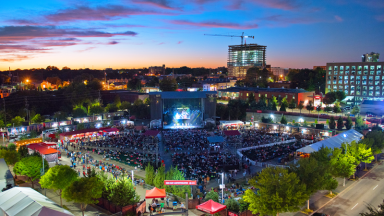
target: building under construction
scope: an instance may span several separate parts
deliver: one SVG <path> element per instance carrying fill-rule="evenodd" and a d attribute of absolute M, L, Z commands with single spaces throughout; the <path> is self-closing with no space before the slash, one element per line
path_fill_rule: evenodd
<path fill-rule="evenodd" d="M 228 75 L 233 76 L 239 78 L 244 78 L 246 75 L 248 69 L 255 66 L 263 68 L 266 66 L 266 46 L 255 44 L 247 44 L 243 45 L 235 45 L 229 46 L 228 55 L 228 60 L 227 64 L 228 68 Z"/>

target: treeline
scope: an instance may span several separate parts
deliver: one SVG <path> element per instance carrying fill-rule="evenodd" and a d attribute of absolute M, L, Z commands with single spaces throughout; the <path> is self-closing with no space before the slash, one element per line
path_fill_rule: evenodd
<path fill-rule="evenodd" d="M 314 70 L 310 69 L 291 69 L 286 77 L 286 80 L 291 82 L 290 88 L 294 89 L 296 88 L 300 88 L 304 89 L 308 91 L 313 91 L 320 92 L 318 91 L 325 93 L 325 83 L 326 79 L 325 74 L 326 74 L 325 70 L 321 69 L 322 68 L 318 68 Z"/>
<path fill-rule="evenodd" d="M 344 143 L 340 148 L 331 149 L 324 147 L 313 153 L 309 157 L 300 159 L 296 164 L 293 164 L 287 168 L 275 167 L 270 167 L 262 170 L 259 175 L 251 179 L 249 183 L 258 190 L 256 193 L 252 190 L 247 190 L 243 196 L 244 200 L 251 205 L 247 208 L 255 214 L 259 213 L 262 215 L 274 215 L 285 212 L 292 212 L 300 210 L 300 208 L 307 200 L 307 208 L 305 212 L 311 212 L 309 208 L 309 197 L 320 190 L 330 190 L 328 197 L 334 197 L 332 191 L 338 187 L 338 182 L 335 178 L 337 177 L 344 178 L 343 187 L 345 184 L 345 178 L 355 178 L 356 169 L 363 163 L 366 165 L 364 171 L 367 171 L 367 164 L 372 162 L 375 155 L 379 154 L 384 146 L 382 139 L 384 139 L 384 133 L 380 131 L 369 132 L 364 139 L 359 142 Z"/>

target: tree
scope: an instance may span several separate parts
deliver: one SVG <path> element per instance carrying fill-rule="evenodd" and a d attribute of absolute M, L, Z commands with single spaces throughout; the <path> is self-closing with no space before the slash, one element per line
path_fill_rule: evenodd
<path fill-rule="evenodd" d="M 360 128 L 364 126 L 364 122 L 361 116 L 359 116 L 355 118 L 355 126 L 356 128 Z"/>
<path fill-rule="evenodd" d="M 110 192 L 109 199 L 110 201 L 118 206 L 123 207 L 124 207 L 131 204 L 137 203 L 140 201 L 140 197 L 135 190 L 131 179 L 129 179 L 125 176 L 121 176 L 110 188 L 111 194 Z"/>
<path fill-rule="evenodd" d="M 332 107 L 328 106 L 327 105 L 324 109 L 325 112 L 329 112 L 332 111 Z"/>
<path fill-rule="evenodd" d="M 355 157 L 352 156 L 348 154 L 342 154 L 342 150 L 339 148 L 334 148 L 332 152 L 331 161 L 332 170 L 331 172 L 334 177 L 342 177 L 344 178 L 344 182 L 343 186 L 345 186 L 345 178 L 349 177 L 355 173 Z"/>
<path fill-rule="evenodd" d="M 14 143 L 10 143 L 9 145 L 8 143 L 8 150 L 12 151 L 16 151 L 16 145 Z"/>
<path fill-rule="evenodd" d="M 344 126 L 343 118 L 340 116 L 337 121 L 337 128 L 338 130 L 342 130 Z"/>
<path fill-rule="evenodd" d="M 85 108 L 83 107 L 78 107 L 74 109 L 73 109 L 72 113 L 73 117 L 83 117 L 87 116 L 87 112 Z"/>
<path fill-rule="evenodd" d="M 89 108 L 89 115 L 98 114 L 99 114 L 103 113 L 105 109 L 101 106 L 99 105 L 94 105 L 90 107 Z"/>
<path fill-rule="evenodd" d="M 42 188 L 46 188 L 51 189 L 55 191 L 57 191 L 57 193 L 60 197 L 60 205 L 63 206 L 62 203 L 62 191 L 78 178 L 78 174 L 72 168 L 67 165 L 63 165 L 59 166 L 55 166 L 49 169 L 47 173 L 41 177 L 40 182 L 39 182 Z"/>
<path fill-rule="evenodd" d="M 58 85 L 57 86 L 61 84 L 62 82 L 62 81 L 59 77 L 55 76 L 56 77 L 48 77 L 47 76 L 46 81 L 54 85 Z"/>
<path fill-rule="evenodd" d="M 335 129 L 336 125 L 334 117 L 333 116 L 330 118 L 329 125 L 330 130 L 331 129 Z"/>
<path fill-rule="evenodd" d="M 85 124 L 84 123 L 80 123 L 76 125 L 76 130 L 80 130 L 85 129 Z"/>
<path fill-rule="evenodd" d="M 336 114 L 341 112 L 341 110 L 340 106 L 338 102 L 337 101 L 334 105 L 333 110 L 335 114 L 336 112 Z"/>
<path fill-rule="evenodd" d="M 16 126 L 14 127 L 18 126 L 21 126 L 22 124 L 25 120 L 25 119 L 19 116 L 15 116 L 11 121 L 10 124 L 11 122 L 11 126 Z"/>
<path fill-rule="evenodd" d="M 272 96 L 271 101 L 272 104 L 273 102 L 276 106 L 278 103 L 277 98 L 274 96 Z"/>
<path fill-rule="evenodd" d="M 18 150 L 18 155 L 19 155 L 21 159 L 29 156 L 29 154 L 28 149 L 26 145 L 22 145 L 24 146 L 20 146 Z M 1 159 L 1 155 L 0 157 Z"/>
<path fill-rule="evenodd" d="M 144 99 L 143 104 L 146 105 L 150 105 L 150 98 L 148 97 Z"/>
<path fill-rule="evenodd" d="M 178 89 L 178 84 L 175 79 L 166 78 L 161 81 L 160 80 L 159 87 L 161 91 L 174 91 Z"/>
<path fill-rule="evenodd" d="M 301 100 L 297 108 L 300 110 L 300 115 L 301 113 L 301 112 L 304 107 L 304 102 L 302 101 Z"/>
<path fill-rule="evenodd" d="M 239 206 L 239 211 L 240 213 L 248 210 L 249 206 L 249 203 L 243 200 L 245 199 L 242 198 L 238 200 Z"/>
<path fill-rule="evenodd" d="M 153 166 L 149 163 L 148 163 L 147 167 L 145 169 L 146 175 L 145 173 L 146 184 L 150 185 L 154 185 L 154 182 L 155 174 Z"/>
<path fill-rule="evenodd" d="M 351 114 L 355 115 L 360 114 L 360 110 L 358 106 L 356 105 L 355 105 L 352 110 L 351 113 Z"/>
<path fill-rule="evenodd" d="M 293 99 L 291 99 L 289 103 L 288 108 L 292 110 L 292 113 L 293 111 L 296 107 L 296 101 Z"/>
<path fill-rule="evenodd" d="M 132 78 L 134 79 L 130 79 L 127 84 L 127 89 L 130 90 L 140 90 L 141 88 L 141 80 L 136 78 Z"/>
<path fill-rule="evenodd" d="M 216 202 L 219 202 L 219 197 L 218 193 L 213 190 L 213 188 L 206 194 L 205 199 L 205 200 L 209 201 L 207 200 L 212 200 Z"/>
<path fill-rule="evenodd" d="M 102 90 L 103 86 L 101 82 L 99 81 L 101 80 L 99 80 L 95 78 L 96 79 L 94 79 L 91 81 L 87 83 L 87 88 L 98 91 L 98 90 Z"/>
<path fill-rule="evenodd" d="M 24 175 L 28 177 L 28 178 L 31 182 L 32 186 L 33 189 L 34 187 L 34 181 L 40 178 L 40 170 L 43 166 L 42 158 L 38 156 L 29 156 L 31 157 L 26 157 L 22 159 L 14 165 L 13 172 L 16 174 Z M 44 171 L 46 172 L 49 170 L 49 166 L 48 162 L 44 159 Z"/>
<path fill-rule="evenodd" d="M 294 172 L 300 178 L 300 182 L 306 185 L 306 190 L 310 195 L 313 194 L 319 190 L 324 190 L 322 189 L 330 190 L 337 189 L 338 183 L 336 179 L 332 178 L 328 164 L 323 164 L 312 157 L 309 158 L 305 158 L 301 159 L 295 164 L 294 164 L 289 168 L 291 172 Z M 308 199 L 307 209 L 309 209 L 309 201 Z"/>
<path fill-rule="evenodd" d="M 231 198 L 232 199 L 226 199 L 224 205 L 226 205 L 228 210 L 238 213 L 240 209 L 239 203 L 235 200 Z"/>
<path fill-rule="evenodd" d="M 157 172 L 153 181 L 155 187 L 160 188 L 158 189 L 162 189 L 164 188 L 165 172 L 165 166 L 160 166 L 157 170 Z"/>
<path fill-rule="evenodd" d="M 316 110 L 318 113 L 319 115 L 319 111 L 320 113 L 322 111 L 322 107 L 321 106 L 317 106 L 316 109 Z"/>
<path fill-rule="evenodd" d="M 277 103 L 276 103 L 272 101 L 270 104 L 271 104 L 271 109 L 269 110 L 276 111 L 277 111 Z"/>
<path fill-rule="evenodd" d="M 300 183 L 299 177 L 293 172 L 289 173 L 287 169 L 276 167 L 270 167 L 263 169 L 259 176 L 252 178 L 249 182 L 252 186 L 259 189 L 256 193 L 252 190 L 248 189 L 243 196 L 244 200 L 250 204 L 249 209 L 254 214 L 260 213 L 261 216 L 266 215 L 278 215 L 279 213 L 297 211 L 302 203 L 309 198 L 309 194 L 307 193 L 305 184 Z"/>
<path fill-rule="evenodd" d="M 314 110 L 314 105 L 313 107 L 312 101 L 309 101 L 307 105 L 306 104 L 306 108 L 309 112 L 309 113 Z"/>
<path fill-rule="evenodd" d="M 336 91 L 335 94 L 335 96 L 338 102 L 340 102 L 346 98 L 346 95 L 344 91 Z"/>
<path fill-rule="evenodd" d="M 36 123 L 41 123 L 45 121 L 45 118 L 39 114 L 36 114 L 31 120 L 31 122 Z"/>
<path fill-rule="evenodd" d="M 118 110 L 118 108 L 115 103 L 109 103 L 111 104 L 107 104 L 106 108 L 105 106 L 105 111 L 110 112 L 117 112 Z"/>
<path fill-rule="evenodd" d="M 121 104 L 121 101 L 119 95 L 116 95 L 115 99 L 114 100 L 114 104 L 115 104 L 117 108 L 120 108 Z"/>
<path fill-rule="evenodd" d="M 349 116 L 346 121 L 346 122 L 345 126 L 347 130 L 350 130 L 352 128 L 353 124 L 352 120 Z"/>
<path fill-rule="evenodd" d="M 323 101 L 323 103 L 327 105 L 332 104 L 336 101 L 336 96 L 335 92 L 329 92 L 324 96 Z"/>
<path fill-rule="evenodd" d="M 284 115 L 283 115 L 280 121 L 281 124 L 287 124 L 287 121 Z"/>
<path fill-rule="evenodd" d="M 383 203 L 378 206 L 380 208 L 376 209 L 374 206 L 370 205 L 367 205 L 367 208 L 369 212 L 361 213 L 358 215 L 363 216 L 383 216 L 384 214 L 384 203 Z"/>
<path fill-rule="evenodd" d="M 7 149 L 0 149 L 0 158 L 4 158 L 4 159 L 8 166 L 13 165 L 15 165 L 19 160 L 19 155 L 15 150 Z"/>
<path fill-rule="evenodd" d="M 285 105 L 283 106 L 288 107 L 289 104 L 286 97 L 284 97 L 281 101 L 281 105 Z"/>
<path fill-rule="evenodd" d="M 250 104 L 254 102 L 255 101 L 255 97 L 253 92 L 251 93 L 249 93 L 248 98 L 248 103 Z"/>
<path fill-rule="evenodd" d="M 366 145 L 363 145 L 359 146 L 359 157 L 361 161 L 365 163 L 365 167 L 364 171 L 368 171 L 367 168 L 367 163 L 371 163 L 375 158 L 373 155 L 371 148 L 367 148 Z"/>
<path fill-rule="evenodd" d="M 82 215 L 84 216 L 84 212 L 88 204 L 94 204 L 98 203 L 98 200 L 96 200 L 102 196 L 103 183 L 98 178 L 94 177 L 91 178 L 80 178 L 73 182 L 67 187 L 63 190 L 62 194 L 63 198 L 67 200 L 68 201 L 73 201 L 80 204 L 80 208 L 82 212 Z"/>
<path fill-rule="evenodd" d="M 363 139 L 359 142 L 368 145 L 366 146 L 372 149 L 372 153 L 376 156 L 376 162 L 377 160 L 377 155 L 381 153 L 383 148 L 384 148 L 384 132 L 380 131 L 375 131 L 373 130 L 367 134 L 364 139 Z"/>
<path fill-rule="evenodd" d="M 286 112 L 286 107 L 284 103 L 283 102 L 280 108 L 281 113 L 282 112 Z"/>
<path fill-rule="evenodd" d="M 131 103 L 127 101 L 123 101 L 121 104 L 120 109 L 123 110 L 130 110 L 131 108 Z"/>

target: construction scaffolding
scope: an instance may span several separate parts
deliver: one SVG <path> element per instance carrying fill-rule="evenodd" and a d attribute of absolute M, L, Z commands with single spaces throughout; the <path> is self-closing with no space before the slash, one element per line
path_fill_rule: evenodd
<path fill-rule="evenodd" d="M 228 53 L 228 61 L 227 63 L 229 76 L 233 76 L 242 78 L 246 76 L 246 73 L 249 68 L 257 66 L 264 68 L 266 65 L 266 46 L 255 44 L 246 44 L 244 45 L 235 45 L 229 46 Z"/>

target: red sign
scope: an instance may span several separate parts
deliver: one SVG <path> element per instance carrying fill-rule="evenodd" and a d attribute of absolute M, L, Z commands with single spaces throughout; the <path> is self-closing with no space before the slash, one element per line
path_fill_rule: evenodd
<path fill-rule="evenodd" d="M 257 110 L 257 113 L 262 113 L 262 110 Z"/>
<path fill-rule="evenodd" d="M 197 185 L 196 180 L 164 180 L 164 185 Z"/>
<path fill-rule="evenodd" d="M 228 216 L 237 216 L 239 215 L 232 212 L 228 211 Z"/>

